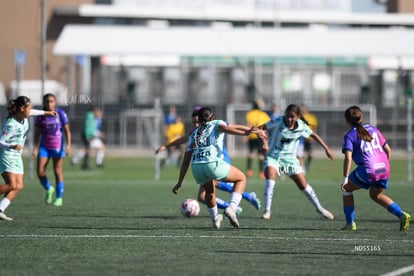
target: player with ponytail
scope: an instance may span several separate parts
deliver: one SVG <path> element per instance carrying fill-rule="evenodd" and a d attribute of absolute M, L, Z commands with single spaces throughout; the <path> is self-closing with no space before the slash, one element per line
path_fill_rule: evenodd
<path fill-rule="evenodd" d="M 376 127 L 363 123 L 363 114 L 361 110 L 358 106 L 350 106 L 344 113 L 346 123 L 351 127 L 344 136 L 343 140 L 342 151 L 345 154 L 343 168 L 343 179 L 341 183 L 341 189 L 343 193 L 343 209 L 346 221 L 346 224 L 343 230 L 356 230 L 354 201 L 353 192 L 361 188 L 368 189 L 371 199 L 386 209 L 400 220 L 400 231 L 405 231 L 408 229 L 411 216 L 407 213 L 402 211 L 398 204 L 394 202 L 391 198 L 383 194 L 383 191 L 388 188 L 388 180 L 390 172 L 390 168 L 389 161 L 391 153 L 391 149 L 383 135 Z M 351 173 L 351 166 L 353 160 L 357 166 Z"/>
<path fill-rule="evenodd" d="M 6 194 L 0 201 L 0 220 L 13 220 L 4 213 L 11 202 L 23 188 L 23 175 L 24 171 L 22 157 L 22 152 L 29 128 L 29 124 L 27 118 L 31 116 L 48 115 L 53 116 L 57 115 L 55 111 L 50 111 L 36 110 L 32 109 L 32 105 L 30 99 L 25 96 L 19 96 L 18 98 L 9 101 L 7 108 L 8 112 L 8 118 L 4 121 L 0 138 L 0 172 L 5 182 L 5 184 L 0 185 L 0 194 Z"/>
<path fill-rule="evenodd" d="M 202 107 L 198 113 L 198 121 L 199 125 L 190 135 L 187 142 L 185 154 L 181 165 L 179 177 L 177 183 L 172 190 L 176 195 L 182 184 L 188 168 L 191 162 L 192 173 L 194 178 L 201 188 L 205 189 L 205 200 L 214 228 L 220 228 L 222 217 L 218 212 L 215 193 L 215 180 L 234 183 L 229 206 L 224 210 L 224 215 L 228 217 L 231 223 L 235 227 L 240 227 L 239 222 L 236 214 L 246 185 L 246 177 L 242 171 L 226 162 L 224 159 L 223 148 L 223 141 L 225 134 L 242 135 L 249 135 L 251 132 L 262 133 L 264 132 L 241 125 L 232 125 L 217 119 L 209 107 Z"/>
<path fill-rule="evenodd" d="M 202 107 L 200 106 L 192 112 L 191 117 L 193 126 L 195 127 L 189 134 L 178 138 L 175 140 L 165 145 L 159 146 L 155 152 L 157 154 L 171 147 L 175 147 L 186 143 L 189 136 L 196 128 L 200 126 L 198 118 L 198 112 Z M 257 209 L 260 209 L 261 203 L 255 192 L 250 192 L 246 191 L 242 193 L 242 198 L 249 202 L 253 206 Z M 233 193 L 233 183 L 221 181 L 217 181 L 216 188 L 229 193 Z M 218 208 L 223 210 L 230 206 L 228 202 L 216 196 L 216 203 Z M 201 186 L 198 192 L 198 198 L 197 198 L 200 203 L 206 204 L 205 197 L 205 190 L 203 186 Z M 223 159 L 230 165 L 231 161 L 224 144 L 222 149 L 223 155 Z M 242 212 L 242 208 L 239 206 L 237 210 L 237 214 L 240 214 Z"/>
<path fill-rule="evenodd" d="M 311 137 L 319 144 L 323 147 L 328 158 L 333 159 L 332 152 L 319 135 L 315 132 L 307 125 L 299 106 L 295 104 L 289 104 L 285 110 L 284 115 L 269 121 L 258 127 L 269 132 L 267 141 L 263 139 L 264 149 L 266 153 L 265 158 L 265 174 L 264 199 L 264 213 L 262 216 L 263 219 L 271 219 L 271 212 L 272 200 L 276 182 L 276 176 L 286 174 L 294 181 L 296 185 L 310 201 L 315 208 L 317 212 L 321 214 L 324 218 L 334 220 L 334 215 L 322 206 L 312 186 L 308 184 L 304 174 L 304 171 L 297 157 L 297 150 L 301 139 Z"/>

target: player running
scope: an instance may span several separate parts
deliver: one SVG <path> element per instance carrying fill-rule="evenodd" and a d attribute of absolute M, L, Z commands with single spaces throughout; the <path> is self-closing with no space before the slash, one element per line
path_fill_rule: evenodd
<path fill-rule="evenodd" d="M 246 176 L 237 168 L 224 161 L 222 150 L 225 133 L 236 135 L 247 135 L 254 131 L 258 134 L 259 130 L 253 130 L 247 126 L 235 125 L 230 125 L 221 120 L 216 120 L 215 116 L 209 108 L 204 107 L 199 110 L 198 117 L 200 125 L 191 133 L 186 146 L 186 150 L 183 161 L 181 165 L 179 177 L 177 184 L 171 189 L 175 195 L 181 186 L 188 168 L 191 162 L 192 173 L 194 178 L 199 185 L 204 187 L 206 193 L 205 198 L 206 203 L 214 228 L 220 228 L 222 219 L 222 215 L 218 213 L 218 209 L 216 203 L 214 180 L 221 180 L 234 183 L 229 206 L 224 210 L 224 215 L 228 217 L 232 225 L 236 228 L 240 226 L 236 213 L 242 197 L 246 184 Z"/>
<path fill-rule="evenodd" d="M 391 153 L 391 149 L 386 140 L 378 129 L 373 126 L 362 123 L 363 115 L 361 109 L 357 106 L 351 106 L 345 112 L 345 119 L 347 123 L 351 128 L 344 136 L 343 140 L 342 151 L 344 153 L 343 178 L 341 185 L 341 189 L 343 193 L 343 209 L 345 216 L 346 224 L 343 230 L 351 230 L 355 231 L 357 229 L 354 217 L 355 210 L 354 203 L 353 191 L 360 189 L 368 189 L 371 199 L 386 209 L 400 220 L 400 231 L 404 231 L 408 230 L 411 217 L 408 213 L 402 211 L 398 204 L 387 196 L 383 194 L 384 189 L 388 189 L 388 180 L 390 172 L 390 168 L 389 161 Z M 352 161 L 356 163 L 357 167 L 350 173 Z"/>
<path fill-rule="evenodd" d="M 3 125 L 0 140 L 0 171 L 5 182 L 5 184 L 0 185 L 0 194 L 6 194 L 0 201 L 0 220 L 11 220 L 13 219 L 5 215 L 5 211 L 14 199 L 23 188 L 24 170 L 22 156 L 22 152 L 29 128 L 29 124 L 27 118 L 30 116 L 46 115 L 55 116 L 57 112 L 53 111 L 34 110 L 29 98 L 25 96 L 20 96 L 15 99 L 9 101 L 7 108 L 8 112 L 8 116 Z"/>
<path fill-rule="evenodd" d="M 269 132 L 269 136 L 267 140 L 263 139 L 264 149 L 266 153 L 265 160 L 265 178 L 266 176 L 264 191 L 264 209 L 263 219 L 270 219 L 271 215 L 271 207 L 275 183 L 276 174 L 286 174 L 294 181 L 297 186 L 311 202 L 315 207 L 317 212 L 325 218 L 332 220 L 335 217 L 329 211 L 322 207 L 316 194 L 312 187 L 308 184 L 304 174 L 304 171 L 297 157 L 297 149 L 301 138 L 311 137 L 316 141 L 324 148 L 325 152 L 329 159 L 333 159 L 333 155 L 330 149 L 319 136 L 309 128 L 303 118 L 300 107 L 291 103 L 286 109 L 284 115 L 270 121 L 258 127 Z"/>
<path fill-rule="evenodd" d="M 247 201 L 257 209 L 260 209 L 261 203 L 255 192 L 246 192 L 246 191 L 242 193 L 242 198 Z M 183 144 L 187 142 L 189 136 L 187 135 L 179 138 L 165 145 L 161 146 L 156 150 L 156 154 L 171 147 L 174 147 Z M 233 183 L 224 182 L 219 180 L 216 185 L 217 189 L 231 193 L 232 193 L 233 189 Z M 216 197 L 216 201 L 218 209 L 226 209 L 229 205 L 229 203 L 218 197 Z M 195 128 L 199 127 L 198 118 L 198 113 L 199 109 L 194 110 L 191 116 L 192 118 L 192 122 Z M 198 195 L 198 201 L 205 204 L 205 189 L 201 185 Z M 224 146 L 224 139 L 223 141 L 223 145 L 222 149 L 224 162 L 225 161 L 230 164 L 230 158 Z M 242 208 L 239 206 L 236 213 L 240 214 L 242 212 Z"/>

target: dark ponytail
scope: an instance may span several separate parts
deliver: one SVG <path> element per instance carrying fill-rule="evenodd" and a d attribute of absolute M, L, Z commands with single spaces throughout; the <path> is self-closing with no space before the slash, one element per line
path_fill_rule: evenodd
<path fill-rule="evenodd" d="M 370 142 L 373 138 L 372 137 L 367 130 L 363 127 L 362 122 L 363 114 L 361 110 L 358 106 L 350 106 L 345 112 L 344 116 L 347 123 L 355 127 L 356 127 L 358 138 L 362 140 Z"/>
<path fill-rule="evenodd" d="M 7 107 L 8 115 L 9 118 L 15 116 L 20 108 L 20 107 L 24 106 L 28 106 L 30 103 L 31 102 L 29 98 L 25 96 L 20 96 L 15 99 L 9 100 Z"/>
<path fill-rule="evenodd" d="M 205 127 L 207 122 L 212 120 L 215 119 L 215 116 L 211 109 L 207 107 L 203 107 L 199 110 L 198 111 L 198 121 L 200 125 L 197 132 L 198 137 L 203 131 Z"/>

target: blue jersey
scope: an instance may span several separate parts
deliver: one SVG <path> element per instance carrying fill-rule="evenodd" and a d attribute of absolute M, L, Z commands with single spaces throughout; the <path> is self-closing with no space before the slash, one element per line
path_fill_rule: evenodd
<path fill-rule="evenodd" d="M 384 149 L 384 147 L 387 143 L 381 132 L 375 127 L 365 124 L 363 126 L 369 133 L 373 139 L 369 142 L 362 140 L 358 137 L 356 127 L 351 128 L 344 136 L 343 140 L 342 151 L 344 153 L 348 151 L 352 152 L 352 158 L 358 167 L 358 169 L 364 169 L 368 177 L 368 181 L 373 182 L 375 181 L 388 179 L 390 170 L 388 156 Z"/>
<path fill-rule="evenodd" d="M 61 149 L 63 142 L 63 126 L 68 124 L 68 119 L 66 113 L 62 109 L 56 108 L 57 116 L 53 117 L 54 116 L 38 116 L 35 121 L 35 126 L 40 128 L 41 132 L 41 136 L 40 147 L 43 147 L 47 149 Z"/>

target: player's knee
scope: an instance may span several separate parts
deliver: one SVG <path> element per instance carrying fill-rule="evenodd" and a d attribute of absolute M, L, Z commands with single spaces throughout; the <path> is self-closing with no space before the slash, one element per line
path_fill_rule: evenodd
<path fill-rule="evenodd" d="M 38 179 L 39 178 L 45 178 L 46 176 L 46 172 L 44 171 L 40 171 L 42 172 L 37 172 Z"/>
<path fill-rule="evenodd" d="M 23 190 L 24 187 L 23 183 L 18 183 L 17 191 L 19 191 Z"/>
<path fill-rule="evenodd" d="M 21 191 L 23 188 L 23 183 L 21 182 L 12 182 L 10 183 L 11 189 L 11 190 L 16 191 Z"/>
<path fill-rule="evenodd" d="M 61 177 L 62 175 L 62 168 L 56 168 L 54 169 L 54 173 L 57 177 Z"/>
<path fill-rule="evenodd" d="M 378 201 L 380 196 L 380 195 L 381 194 L 377 193 L 370 192 L 369 194 L 371 199 L 375 201 Z"/>
<path fill-rule="evenodd" d="M 343 196 L 351 196 L 354 194 L 352 192 L 344 191 L 343 192 Z"/>

